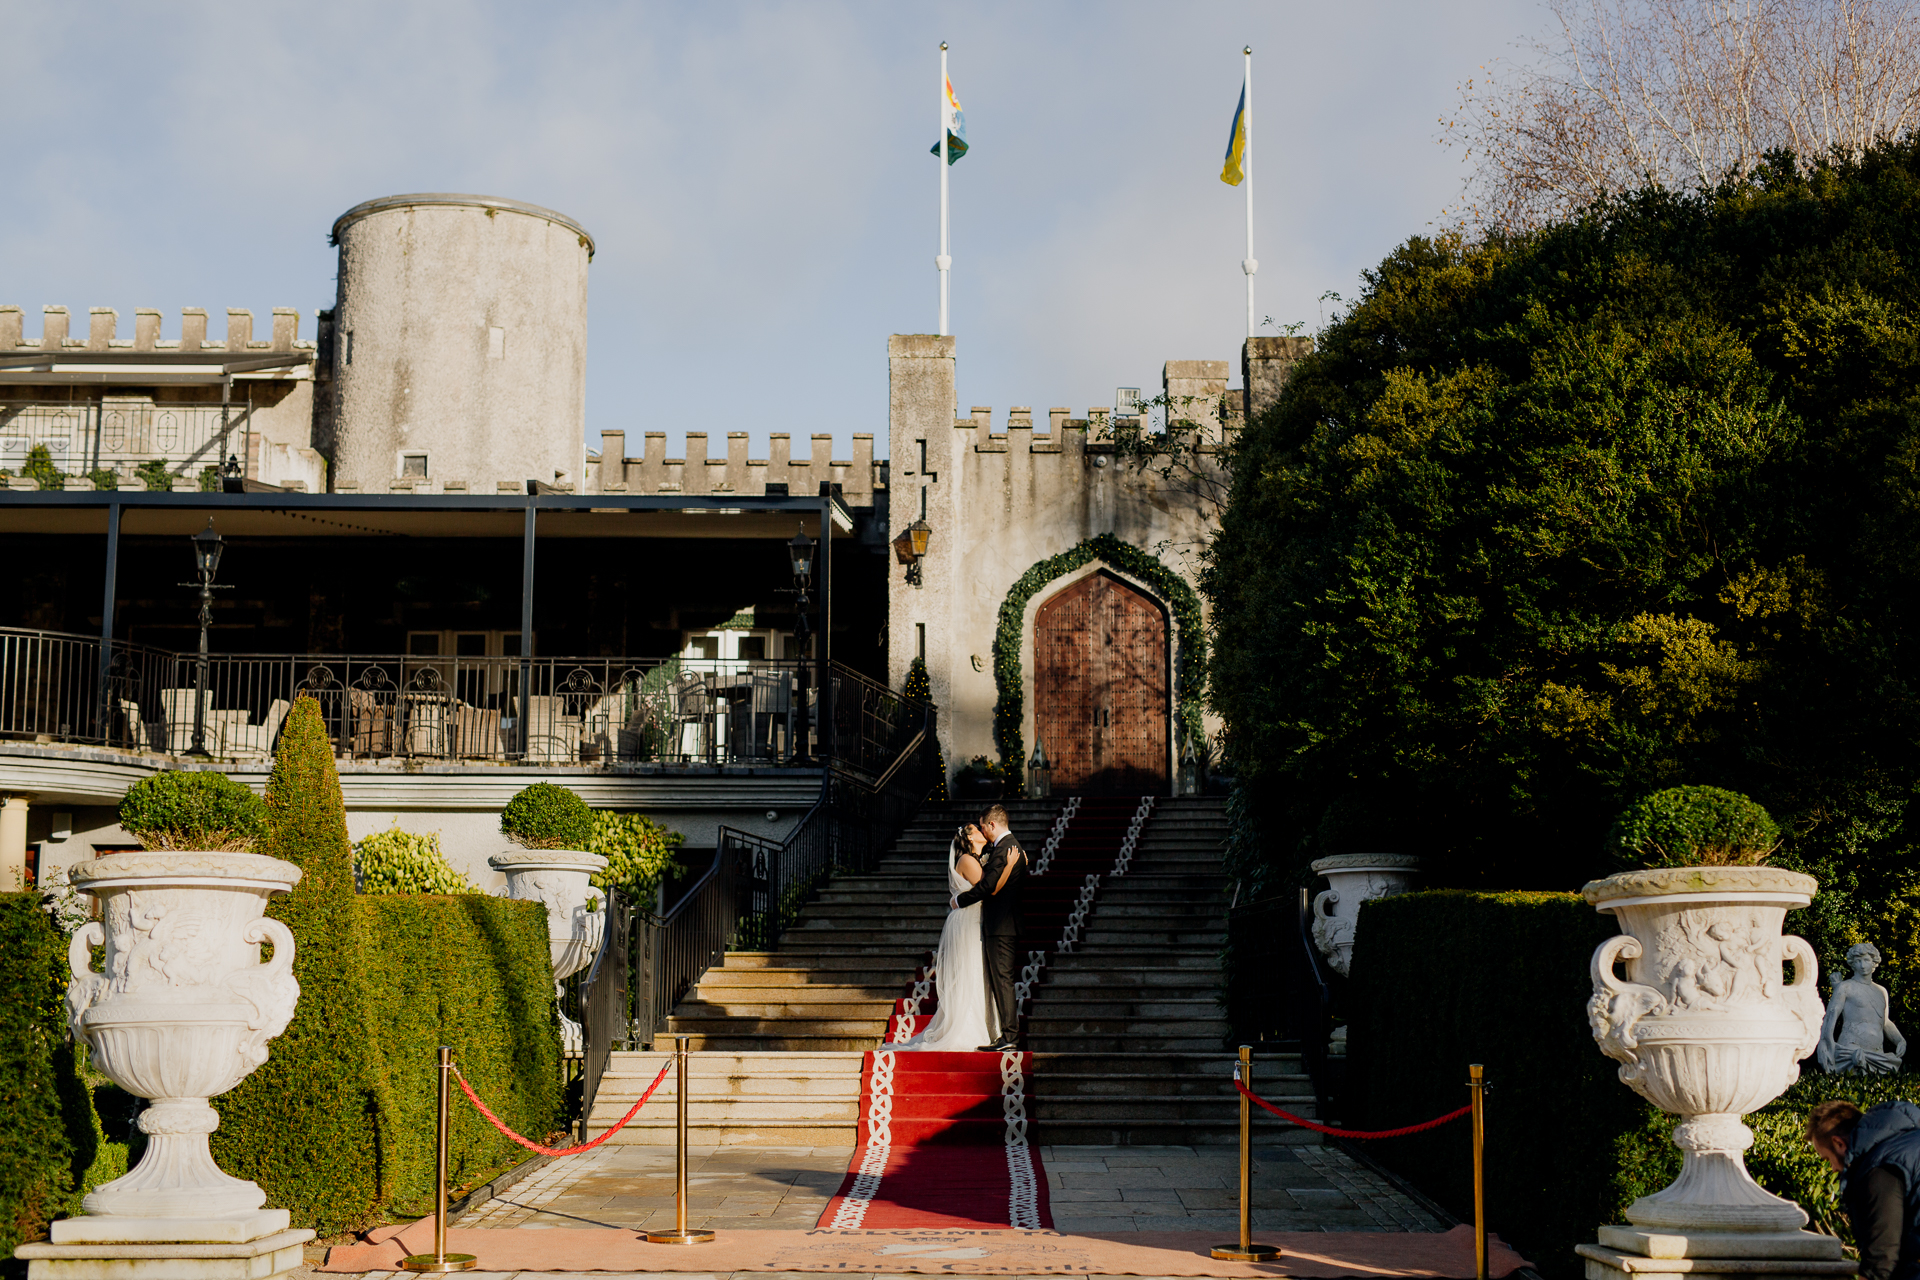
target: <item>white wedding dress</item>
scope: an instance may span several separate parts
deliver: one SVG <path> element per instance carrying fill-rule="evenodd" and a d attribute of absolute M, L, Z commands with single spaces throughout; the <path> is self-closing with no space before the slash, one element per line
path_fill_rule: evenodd
<path fill-rule="evenodd" d="M 981 903 L 948 912 L 935 960 L 937 1007 L 934 1017 L 925 1030 L 895 1048 L 904 1051 L 972 1052 L 996 1039 L 999 1030 L 997 1016 L 988 997 L 981 929 Z M 950 895 L 957 895 L 973 887 L 955 869 L 956 851 L 950 844 L 947 877 Z"/>

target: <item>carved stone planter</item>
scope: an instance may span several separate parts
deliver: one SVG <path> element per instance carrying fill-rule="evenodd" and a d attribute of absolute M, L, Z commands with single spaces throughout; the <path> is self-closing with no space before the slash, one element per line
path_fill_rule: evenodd
<path fill-rule="evenodd" d="M 285 1029 L 301 992 L 291 970 L 296 945 L 286 926 L 262 916 L 269 897 L 291 891 L 303 873 L 288 862 L 255 854 L 153 851 L 112 855 L 77 864 L 69 870 L 71 884 L 101 901 L 103 921 L 83 925 L 70 944 L 69 1022 L 75 1037 L 89 1045 L 94 1066 L 127 1092 L 151 1101 L 138 1123 L 150 1142 L 135 1169 L 87 1194 L 82 1207 L 90 1215 L 174 1219 L 202 1219 L 259 1210 L 266 1197 L 258 1185 L 222 1173 L 211 1158 L 207 1139 L 220 1122 L 208 1100 L 233 1088 L 268 1058 L 267 1042 Z M 90 946 L 105 944 L 105 972 L 91 972 Z M 261 963 L 262 942 L 273 945 L 272 961 Z"/>
<path fill-rule="evenodd" d="M 1682 1173 L 1668 1188 L 1637 1200 L 1626 1215 L 1637 1227 L 1698 1232 L 1795 1232 L 1808 1221 L 1801 1208 L 1764 1190 L 1747 1173 L 1742 1154 L 1753 1141 L 1741 1118 L 1772 1101 L 1798 1078 L 1800 1062 L 1818 1043 L 1824 1011 L 1816 989 L 1818 963 L 1808 942 L 1782 933 L 1785 911 L 1809 905 L 1818 885 L 1804 874 L 1768 867 L 1691 867 L 1622 873 L 1585 885 L 1585 900 L 1618 918 L 1622 933 L 1601 944 L 1592 957 L 1589 1021 L 1601 1051 L 1620 1062 L 1619 1079 L 1662 1110 L 1684 1117 L 1673 1138 L 1684 1154 Z M 1791 983 L 1783 975 L 1787 961 L 1794 967 Z M 1627 971 L 1623 982 L 1614 969 L 1622 961 Z"/>
<path fill-rule="evenodd" d="M 1313 901 L 1313 938 L 1316 946 L 1335 971 L 1345 977 L 1349 972 L 1359 910 L 1363 902 L 1408 891 L 1421 862 L 1415 855 L 1377 853 L 1341 855 L 1318 859 L 1311 864 L 1312 871 L 1326 877 L 1332 887 L 1320 893 Z"/>
<path fill-rule="evenodd" d="M 507 875 L 507 898 L 541 902 L 546 909 L 556 996 L 561 993 L 561 981 L 586 967 L 599 948 L 606 924 L 605 895 L 590 886 L 591 876 L 607 867 L 606 857 L 585 852 L 561 850 L 527 850 L 489 857 L 489 866 Z M 562 1014 L 560 1018 L 564 1052 L 572 1054 L 582 1053 L 584 1042 L 580 1024 Z M 597 909 L 588 910 L 589 898 L 599 898 Z"/>

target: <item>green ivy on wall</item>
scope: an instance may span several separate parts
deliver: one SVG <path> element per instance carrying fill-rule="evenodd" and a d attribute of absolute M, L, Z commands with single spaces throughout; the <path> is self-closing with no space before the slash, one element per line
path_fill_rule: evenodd
<path fill-rule="evenodd" d="M 1199 599 L 1189 584 L 1150 553 L 1104 533 L 1030 567 L 1010 589 L 999 610 L 993 653 L 996 688 L 994 735 L 1005 778 L 1018 779 L 1024 776 L 1026 754 L 1022 731 L 1024 691 L 1021 669 L 1022 626 L 1027 602 L 1050 582 L 1098 560 L 1148 585 L 1172 607 L 1178 628 L 1173 687 L 1176 725 L 1191 739 L 1202 733 L 1202 702 L 1206 685 L 1207 649 Z"/>

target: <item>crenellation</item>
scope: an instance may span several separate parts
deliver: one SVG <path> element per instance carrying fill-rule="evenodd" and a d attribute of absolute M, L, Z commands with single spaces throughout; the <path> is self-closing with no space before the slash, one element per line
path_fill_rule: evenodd
<path fill-rule="evenodd" d="M 208 321 L 208 313 L 204 308 L 191 307 L 182 309 L 182 334 L 178 345 L 182 351 L 197 352 L 207 347 L 206 337 Z"/>
<path fill-rule="evenodd" d="M 21 308 L 11 305 L 0 305 L 0 351 L 7 351 L 23 345 L 24 315 Z"/>
<path fill-rule="evenodd" d="M 43 334 L 39 345 L 42 350 L 59 350 L 66 347 L 69 321 L 68 309 L 63 306 L 44 306 L 43 311 Z"/>
<path fill-rule="evenodd" d="M 298 336 L 299 312 L 293 308 L 274 307 L 272 313 L 272 337 L 269 349 L 276 353 L 291 353 L 294 349 Z"/>
<path fill-rule="evenodd" d="M 685 436 L 684 463 L 680 479 L 684 493 L 701 494 L 709 492 L 710 488 L 705 465 L 708 453 L 707 432 L 686 432 Z"/>
<path fill-rule="evenodd" d="M 252 346 L 252 336 L 253 317 L 250 310 L 230 308 L 226 311 L 228 323 L 226 345 L 227 351 L 243 351 Z"/>
<path fill-rule="evenodd" d="M 1070 415 L 1071 408 L 1064 406 L 1049 407 L 1048 414 L 1048 432 L 1057 438 L 1062 434 L 1063 425 Z"/>
<path fill-rule="evenodd" d="M 787 484 L 794 495 L 817 493 L 820 480 L 841 484 L 844 499 L 852 506 L 870 506 L 884 464 L 873 460 L 874 438 L 871 433 L 854 434 L 850 459 L 831 460 L 832 436 L 823 434 L 813 437 L 815 458 L 792 459 L 790 433 L 770 433 L 768 458 L 752 458 L 750 433 L 727 432 L 726 456 L 708 456 L 708 433 L 687 432 L 685 458 L 666 457 L 666 432 L 646 432 L 639 457 L 625 455 L 625 431 L 603 432 L 597 483 L 600 492 L 635 492 L 733 493 L 763 497 L 769 484 Z"/>
<path fill-rule="evenodd" d="M 114 308 L 94 307 L 89 310 L 89 332 L 85 348 L 90 351 L 105 351 L 109 349 L 117 333 L 118 312 Z"/>
<path fill-rule="evenodd" d="M 159 338 L 161 327 L 161 313 L 155 308 L 135 308 L 135 322 L 134 349 L 138 351 L 153 351 Z"/>

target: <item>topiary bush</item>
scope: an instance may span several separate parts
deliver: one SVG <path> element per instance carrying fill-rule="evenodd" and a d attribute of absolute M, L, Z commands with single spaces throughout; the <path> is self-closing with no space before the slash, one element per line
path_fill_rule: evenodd
<path fill-rule="evenodd" d="M 1780 829 L 1761 805 L 1736 792 L 1708 786 L 1683 786 L 1657 791 L 1624 810 L 1609 832 L 1606 845 L 1616 862 L 1626 869 L 1693 866 L 1753 865 L 1765 862 L 1779 843 Z"/>
<path fill-rule="evenodd" d="M 225 1171 L 260 1183 L 271 1206 L 290 1210 L 295 1223 L 331 1235 L 373 1223 L 382 1197 L 382 1172 L 376 1116 L 380 1086 L 365 971 L 366 951 L 355 903 L 351 850 L 332 745 L 318 701 L 305 696 L 294 703 L 285 720 L 265 796 L 270 825 L 259 850 L 299 866 L 304 875 L 290 896 L 273 899 L 266 913 L 289 926 L 297 945 L 293 971 L 302 991 L 288 1030 L 270 1044 L 268 1061 L 215 1103 L 222 1120 L 212 1139 L 214 1155 Z"/>
<path fill-rule="evenodd" d="M 530 785 L 512 797 L 502 812 L 500 830 L 514 842 L 530 849 L 561 849 L 584 850 L 593 833 L 593 811 L 574 792 L 555 784 L 542 782 Z"/>
<path fill-rule="evenodd" d="M 14 1246 L 41 1233 L 49 1219 L 61 1215 L 93 1162 L 98 1146 L 96 1120 L 79 1072 L 76 1051 L 67 1036 L 64 995 L 68 979 L 64 941 L 44 913 L 37 893 L 0 893 L 0 1259 L 9 1259 Z"/>
<path fill-rule="evenodd" d="M 916 657 L 912 661 L 903 691 L 908 698 L 931 702 L 930 678 L 924 660 Z M 936 778 L 933 788 L 926 798 L 928 802 L 946 802 L 949 798 L 948 778 L 943 749 L 935 734 L 936 768 Z"/>
<path fill-rule="evenodd" d="M 353 846 L 356 888 L 365 895 L 418 894 L 458 895 L 480 893 L 479 889 L 445 860 L 437 833 L 419 834 L 401 830 L 396 823 L 389 830 L 368 836 Z"/>
<path fill-rule="evenodd" d="M 662 826 L 637 812 L 594 811 L 592 834 L 583 849 L 606 857 L 609 865 L 590 879 L 591 886 L 603 891 L 618 889 L 632 902 L 643 904 L 653 901 L 660 881 L 685 871 L 674 856 L 685 836 Z"/>
<path fill-rule="evenodd" d="M 151 850 L 250 851 L 266 832 L 268 811 L 264 802 L 243 785 L 218 772 L 173 770 L 156 773 L 130 786 L 119 808 L 119 824 Z"/>

